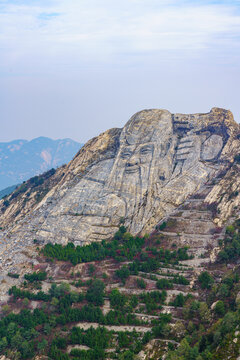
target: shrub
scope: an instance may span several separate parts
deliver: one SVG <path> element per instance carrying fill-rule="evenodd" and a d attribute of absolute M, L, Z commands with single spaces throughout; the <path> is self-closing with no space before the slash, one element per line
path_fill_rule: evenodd
<path fill-rule="evenodd" d="M 198 280 L 202 289 L 209 289 L 213 283 L 214 281 L 213 277 L 206 271 L 203 272 L 199 275 Z"/>
<path fill-rule="evenodd" d="M 156 282 L 156 287 L 159 289 L 169 289 L 173 288 L 173 286 L 172 282 L 164 278 L 160 279 Z"/>
<path fill-rule="evenodd" d="M 26 274 L 25 273 L 24 278 L 27 280 L 32 283 L 32 282 L 37 281 L 42 281 L 46 279 L 47 275 L 47 273 L 45 272 L 39 272 L 37 273 L 35 272 L 31 274 Z"/>
<path fill-rule="evenodd" d="M 6 207 L 8 207 L 10 204 L 11 203 L 7 200 L 4 200 L 3 205 Z"/>
<path fill-rule="evenodd" d="M 166 228 L 167 224 L 165 221 L 160 225 L 159 224 L 158 229 L 162 231 L 163 230 Z"/>
<path fill-rule="evenodd" d="M 15 273 L 8 272 L 8 276 L 12 278 L 17 278 L 15 279 L 19 278 L 19 274 Z"/>
<path fill-rule="evenodd" d="M 95 279 L 90 286 L 87 291 L 86 298 L 88 301 L 94 303 L 94 304 L 99 306 L 103 305 L 104 301 L 103 297 L 104 293 L 105 284 L 100 280 L 99 279 Z"/>
<path fill-rule="evenodd" d="M 221 300 L 217 302 L 215 307 L 214 310 L 217 315 L 223 316 L 225 312 L 225 307 L 223 301 L 222 302 Z"/>
<path fill-rule="evenodd" d="M 144 280 L 142 279 L 137 279 L 137 284 L 138 288 L 143 289 L 147 288 L 146 287 L 146 284 Z"/>
<path fill-rule="evenodd" d="M 110 299 L 110 303 L 111 307 L 118 309 L 119 307 L 119 309 L 123 308 L 126 303 L 127 299 L 125 295 L 120 293 L 118 289 L 113 289 L 110 294 L 109 299 Z"/>
<path fill-rule="evenodd" d="M 231 235 L 233 235 L 235 231 L 235 227 L 232 225 L 230 225 L 226 227 L 226 234 Z"/>
<path fill-rule="evenodd" d="M 115 272 L 116 276 L 121 279 L 124 284 L 126 280 L 129 277 L 130 273 L 130 272 L 127 266 L 124 265 L 124 266 Z"/>

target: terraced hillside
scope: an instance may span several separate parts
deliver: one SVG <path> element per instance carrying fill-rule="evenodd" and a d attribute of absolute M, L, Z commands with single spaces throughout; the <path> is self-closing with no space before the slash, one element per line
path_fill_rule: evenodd
<path fill-rule="evenodd" d="M 206 183 L 198 192 L 157 225 L 153 233 L 143 237 L 133 236 L 126 232 L 125 228 L 122 224 L 112 240 L 95 243 L 82 247 L 76 247 L 70 243 L 66 246 L 49 244 L 43 246 L 35 240 L 32 244 L 32 249 L 39 254 L 32 266 L 21 270 L 20 275 L 9 271 L 8 280 L 12 286 L 8 298 L 2 304 L 2 313 L 3 319 L 0 323 L 0 350 L 12 359 L 17 358 L 26 359 L 34 358 L 38 353 L 38 359 L 78 359 L 224 359 L 237 359 L 240 343 L 238 324 L 238 292 L 240 288 L 237 263 L 228 260 L 228 265 L 216 256 L 221 247 L 224 252 L 226 236 L 233 238 L 238 228 L 236 224 L 231 227 L 219 227 L 215 224 L 216 207 L 204 201 L 213 188 L 214 184 Z M 10 330 L 14 341 L 5 336 Z"/>
<path fill-rule="evenodd" d="M 0 360 L 28 359 L 43 360 L 111 359 L 128 360 L 136 359 L 149 360 L 231 360 L 240 358 L 240 268 L 240 204 L 239 181 L 240 159 L 239 151 L 240 131 L 230 111 L 214 108 L 208 114 L 172 114 L 165 110 L 145 110 L 134 115 L 122 129 L 112 129 L 89 141 L 68 165 L 30 179 L 0 202 L 1 217 L 0 242 L 1 281 L 0 292 L 1 311 L 0 328 Z"/>

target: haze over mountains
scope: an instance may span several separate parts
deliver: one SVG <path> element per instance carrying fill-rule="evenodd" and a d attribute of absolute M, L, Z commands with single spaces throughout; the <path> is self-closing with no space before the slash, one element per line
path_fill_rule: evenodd
<path fill-rule="evenodd" d="M 55 168 L 70 161 L 80 148 L 83 145 L 68 138 L 55 140 L 45 137 L 39 137 L 30 141 L 21 139 L 14 140 L 9 142 L 0 142 L 0 190 L 20 183 L 34 176 L 44 172 L 52 168 Z"/>

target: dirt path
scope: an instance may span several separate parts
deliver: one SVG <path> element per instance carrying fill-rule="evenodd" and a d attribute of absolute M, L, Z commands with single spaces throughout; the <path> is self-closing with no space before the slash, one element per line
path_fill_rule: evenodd
<path fill-rule="evenodd" d="M 84 323 L 79 323 L 76 325 L 75 326 L 79 327 L 84 330 L 86 330 L 92 327 L 96 329 L 96 328 L 101 327 L 105 327 L 107 330 L 116 332 L 123 331 L 127 331 L 131 332 L 135 331 L 140 333 L 144 333 L 150 331 L 151 331 L 151 329 L 150 327 L 142 326 L 122 325 L 118 325 L 120 326 L 114 325 L 101 325 L 97 323 L 92 323 L 82 322 Z"/>

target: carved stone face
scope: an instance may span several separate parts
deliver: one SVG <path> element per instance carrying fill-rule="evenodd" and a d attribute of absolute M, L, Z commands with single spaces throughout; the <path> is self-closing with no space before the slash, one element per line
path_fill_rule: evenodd
<path fill-rule="evenodd" d="M 167 111 L 155 110 L 150 111 L 145 111 L 137 114 L 127 123 L 122 132 L 120 138 L 120 147 L 113 167 L 111 173 L 108 185 L 112 189 L 118 190 L 129 197 L 132 192 L 134 197 L 140 199 L 151 185 L 153 181 L 158 182 L 158 175 L 161 168 L 164 170 L 166 157 L 168 152 L 172 145 L 172 138 L 173 134 L 171 114 Z M 163 177 L 161 173 L 161 182 Z"/>
<path fill-rule="evenodd" d="M 143 164 L 147 164 L 148 168 L 150 165 L 153 157 L 154 149 L 154 144 L 152 143 L 145 143 L 147 144 L 139 145 L 135 148 L 132 146 L 126 146 L 122 151 L 120 155 L 120 157 L 123 161 L 123 163 L 125 159 L 125 174 L 133 174 L 137 173 L 141 171 L 141 167 Z"/>
<path fill-rule="evenodd" d="M 145 110 L 133 116 L 120 133 L 119 144 L 114 156 L 104 158 L 92 165 L 86 173 L 66 194 L 51 211 L 44 225 L 48 237 L 50 232 L 68 238 L 71 233 L 71 240 L 77 242 L 91 241 L 106 238 L 112 235 L 117 228 L 121 217 L 126 217 L 126 224 L 131 232 L 135 234 L 143 230 L 148 231 L 167 213 L 172 210 L 209 178 L 214 168 L 208 165 L 208 161 L 212 161 L 221 151 L 223 144 L 222 136 L 208 134 L 205 129 L 205 125 L 208 114 L 200 116 L 200 122 L 192 117 L 179 115 L 175 118 L 170 112 L 163 110 Z M 61 220 L 63 215 L 66 221 Z M 60 218 L 61 224 L 57 224 Z"/>

